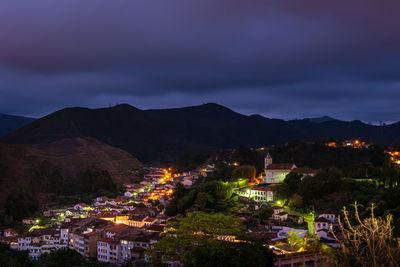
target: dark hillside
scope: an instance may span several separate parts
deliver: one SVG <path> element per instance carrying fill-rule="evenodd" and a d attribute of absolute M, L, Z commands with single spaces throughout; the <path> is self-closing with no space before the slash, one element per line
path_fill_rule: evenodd
<path fill-rule="evenodd" d="M 31 122 L 35 120 L 34 118 L 24 117 L 20 116 L 16 116 L 4 114 L 0 114 L 0 137 L 12 132 Z"/>
<path fill-rule="evenodd" d="M 400 144 L 400 124 L 379 127 L 365 124 L 359 121 L 347 122 L 331 119 L 323 118 L 316 121 L 310 119 L 290 121 L 266 118 L 259 115 L 246 116 L 235 112 L 223 106 L 211 103 L 198 106 L 171 109 L 141 110 L 126 104 L 101 109 L 69 108 L 58 111 L 34 122 L 4 137 L 2 141 L 9 143 L 25 143 L 32 144 L 52 142 L 65 138 L 84 137 L 88 136 L 93 137 L 109 145 L 120 148 L 130 153 L 143 162 L 166 162 L 175 159 L 180 155 L 186 152 L 206 152 L 211 150 L 235 147 L 242 145 L 253 147 L 284 143 L 295 140 L 305 140 L 330 137 L 345 139 L 350 138 L 366 138 L 371 141 L 379 144 L 390 145 Z"/>

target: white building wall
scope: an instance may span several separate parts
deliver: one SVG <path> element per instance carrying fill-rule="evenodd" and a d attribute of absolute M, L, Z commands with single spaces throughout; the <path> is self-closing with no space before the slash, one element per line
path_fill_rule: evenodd
<path fill-rule="evenodd" d="M 108 243 L 99 241 L 98 243 L 97 256 L 97 260 L 101 262 L 110 262 L 109 255 L 110 257 L 110 250 L 109 245 Z"/>
<path fill-rule="evenodd" d="M 336 222 L 336 215 L 332 214 L 322 214 L 318 217 L 322 217 L 332 222 Z"/>
<path fill-rule="evenodd" d="M 266 170 L 265 173 L 265 177 L 264 175 L 265 180 L 264 183 L 282 183 L 283 181 L 286 177 L 286 175 L 290 173 L 290 171 L 284 170 Z"/>

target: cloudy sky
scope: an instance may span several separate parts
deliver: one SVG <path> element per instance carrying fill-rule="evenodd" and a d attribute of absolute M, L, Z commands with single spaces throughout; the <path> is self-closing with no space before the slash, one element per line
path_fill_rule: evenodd
<path fill-rule="evenodd" d="M 64 107 L 76 106 L 101 107 L 125 102 L 144 109 L 153 108 L 178 107 L 213 102 L 225 105 L 239 112 L 288 119 L 327 115 L 346 120 L 360 119 L 366 121 L 400 121 L 400 0 L 375 1 L 365 0 L 328 1 L 314 0 L 293 1 L 223 0 L 128 0 L 1 0 L 0 5 L 0 113 L 40 116 Z"/>

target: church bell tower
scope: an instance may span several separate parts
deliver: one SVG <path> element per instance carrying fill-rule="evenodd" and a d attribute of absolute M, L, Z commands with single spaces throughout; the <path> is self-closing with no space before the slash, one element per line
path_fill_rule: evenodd
<path fill-rule="evenodd" d="M 268 166 L 272 164 L 272 158 L 270 154 L 268 153 L 265 158 L 264 161 L 265 168 L 266 170 Z"/>

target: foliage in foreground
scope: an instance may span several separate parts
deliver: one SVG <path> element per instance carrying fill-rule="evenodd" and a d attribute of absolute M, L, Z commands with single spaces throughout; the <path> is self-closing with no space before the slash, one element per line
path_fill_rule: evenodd
<path fill-rule="evenodd" d="M 272 252 L 264 246 L 262 240 L 247 234 L 239 218 L 225 215 L 220 213 L 211 214 L 200 212 L 187 213 L 187 217 L 179 218 L 175 221 L 169 223 L 170 230 L 166 232 L 161 240 L 151 249 L 146 251 L 153 265 L 157 265 L 166 261 L 183 261 L 184 266 L 273 266 L 273 261 L 274 257 Z"/>
<path fill-rule="evenodd" d="M 349 212 L 344 207 L 343 212 L 343 219 L 339 217 L 338 221 L 341 233 L 339 236 L 335 235 L 336 240 L 340 243 L 341 247 L 338 251 L 338 261 L 340 266 L 399 266 L 400 260 L 400 241 L 393 237 L 392 215 L 388 215 L 384 218 L 376 217 L 374 213 L 374 204 L 371 205 L 370 212 L 371 217 L 360 219 L 357 201 L 354 205 L 354 216 L 350 216 Z"/>

